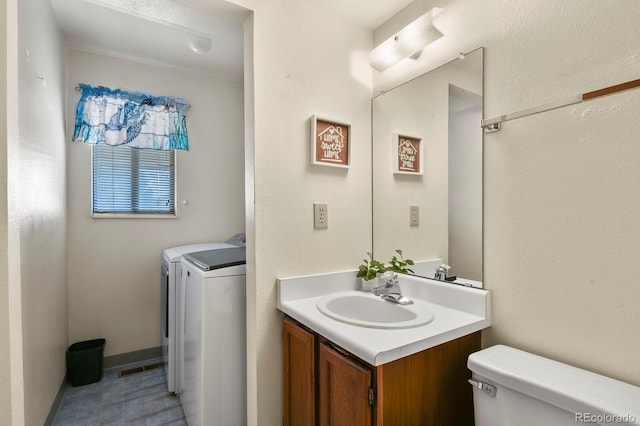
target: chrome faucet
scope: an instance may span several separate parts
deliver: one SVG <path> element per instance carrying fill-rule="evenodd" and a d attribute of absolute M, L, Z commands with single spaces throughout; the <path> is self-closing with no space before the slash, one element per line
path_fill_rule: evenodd
<path fill-rule="evenodd" d="M 379 277 L 384 281 L 384 285 L 373 290 L 374 294 L 381 297 L 382 299 L 403 305 L 406 305 L 414 303 L 408 298 L 403 296 L 400 288 L 397 274 L 391 271 L 387 271 Z"/>

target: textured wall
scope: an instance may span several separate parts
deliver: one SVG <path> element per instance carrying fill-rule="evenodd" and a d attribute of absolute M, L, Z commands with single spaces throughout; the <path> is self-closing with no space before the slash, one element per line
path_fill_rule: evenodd
<path fill-rule="evenodd" d="M 640 202 L 633 185 L 640 177 L 637 137 L 640 94 L 636 90 L 504 124 L 503 132 L 485 136 L 485 284 L 493 293 L 494 328 L 485 333 L 484 344 L 506 343 L 640 385 L 640 366 L 635 362 L 640 324 L 640 312 L 632 300 L 640 300 L 640 288 L 633 283 L 640 272 L 638 241 Z M 637 41 L 640 31 L 635 23 L 640 11 L 635 1 L 563 2 L 560 8 L 553 2 L 531 2 L 526 8 L 504 11 L 506 15 L 519 23 L 488 54 L 487 65 L 485 117 L 503 114 L 637 78 L 640 56 Z"/>
<path fill-rule="evenodd" d="M 370 32 L 354 26 L 342 17 L 304 1 L 285 0 L 264 2 L 238 2 L 255 9 L 253 21 L 254 112 L 255 234 L 249 236 L 248 258 L 255 258 L 255 270 L 248 271 L 249 424 L 273 425 L 282 423 L 282 363 L 281 316 L 276 309 L 276 278 L 311 273 L 354 268 L 371 245 L 370 144 L 370 113 L 371 77 L 367 56 L 370 45 Z M 348 170 L 309 165 L 309 118 L 313 113 L 349 123 L 352 127 L 351 166 Z M 313 202 L 328 202 L 329 228 L 322 230 L 313 230 Z"/>
<path fill-rule="evenodd" d="M 17 179 L 16 199 L 9 211 L 15 218 L 20 237 L 19 255 L 22 328 L 22 350 L 25 424 L 43 424 L 65 373 L 65 352 L 67 345 L 67 317 L 66 216 L 64 106 L 65 69 L 62 43 L 50 3 L 43 0 L 27 0 L 18 3 L 18 79 L 19 99 L 18 136 L 19 148 L 10 162 L 16 161 L 19 171 L 11 175 L 11 179 Z"/>
<path fill-rule="evenodd" d="M 11 396 L 12 391 L 11 380 L 11 344 L 10 320 L 9 261 L 8 257 L 9 237 L 8 212 L 7 207 L 8 190 L 7 185 L 8 170 L 7 163 L 9 140 L 9 130 L 8 105 L 11 100 L 16 100 L 8 94 L 8 84 L 1 84 L 0 89 L 0 98 L 5 100 L 0 106 L 0 153 L 0 260 L 0 411 L 0 424 L 10 424 L 12 415 Z M 15 1 L 8 1 L 0 4 L 0 80 L 4 83 L 8 81 L 9 69 L 11 62 L 7 54 L 14 48 L 8 26 L 8 16 L 15 20 L 9 8 L 15 8 Z"/>

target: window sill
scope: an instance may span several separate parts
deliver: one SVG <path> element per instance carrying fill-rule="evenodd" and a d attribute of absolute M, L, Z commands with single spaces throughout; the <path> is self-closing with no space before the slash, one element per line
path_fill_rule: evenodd
<path fill-rule="evenodd" d="M 97 219 L 177 219 L 177 214 L 141 214 L 119 213 L 92 213 L 90 218 Z"/>

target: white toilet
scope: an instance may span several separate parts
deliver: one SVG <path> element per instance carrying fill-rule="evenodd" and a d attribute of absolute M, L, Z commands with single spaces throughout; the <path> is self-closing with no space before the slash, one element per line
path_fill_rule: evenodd
<path fill-rule="evenodd" d="M 640 425 L 640 388 L 635 386 L 503 345 L 497 345 L 469 355 L 468 367 L 473 373 L 470 382 L 474 387 L 473 394 L 476 426 L 531 426 L 548 425 L 559 426 L 583 424 L 608 425 Z"/>

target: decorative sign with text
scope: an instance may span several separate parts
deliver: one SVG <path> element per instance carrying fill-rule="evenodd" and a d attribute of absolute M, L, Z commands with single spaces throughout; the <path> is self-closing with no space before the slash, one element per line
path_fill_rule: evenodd
<path fill-rule="evenodd" d="M 406 174 L 423 175 L 423 152 L 422 139 L 402 134 L 394 134 L 393 139 L 394 149 L 395 155 L 393 156 L 394 168 L 394 173 L 399 174 Z"/>
<path fill-rule="evenodd" d="M 320 118 L 315 115 L 311 117 L 312 132 L 311 151 L 311 164 L 348 168 L 350 163 L 350 125 Z"/>

